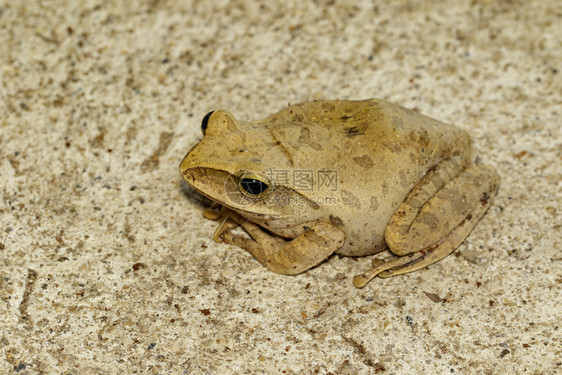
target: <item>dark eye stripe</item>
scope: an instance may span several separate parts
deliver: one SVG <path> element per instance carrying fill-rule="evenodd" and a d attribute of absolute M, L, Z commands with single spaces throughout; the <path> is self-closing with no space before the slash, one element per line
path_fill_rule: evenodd
<path fill-rule="evenodd" d="M 240 180 L 240 185 L 244 190 L 247 193 L 253 195 L 258 195 L 262 194 L 265 190 L 267 190 L 269 186 L 263 182 L 256 179 L 250 178 L 244 178 Z"/>
<path fill-rule="evenodd" d="M 210 111 L 212 112 L 207 113 L 202 120 L 201 127 L 201 129 L 203 133 L 203 135 L 205 135 L 207 127 L 208 127 L 208 122 L 210 117 L 214 111 Z"/>

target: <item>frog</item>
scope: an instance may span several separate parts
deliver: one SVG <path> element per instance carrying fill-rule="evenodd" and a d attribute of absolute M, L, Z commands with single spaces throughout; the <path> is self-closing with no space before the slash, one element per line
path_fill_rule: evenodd
<path fill-rule="evenodd" d="M 178 169 L 186 184 L 215 203 L 204 211 L 205 218 L 221 221 L 214 236 L 215 241 L 242 248 L 269 270 L 282 275 L 297 275 L 317 266 L 334 254 L 353 257 L 371 256 L 387 249 L 389 256 L 383 260 L 374 255 L 371 267 L 353 277 L 353 286 L 362 288 L 375 277 L 386 278 L 422 269 L 442 259 L 459 247 L 488 209 L 499 187 L 500 177 L 494 168 L 480 163 L 473 150 L 473 141 L 466 131 L 388 101 L 376 98 L 363 100 L 316 100 L 292 104 L 258 121 L 242 121 L 226 110 L 210 111 L 201 122 L 202 138 L 184 157 Z"/>

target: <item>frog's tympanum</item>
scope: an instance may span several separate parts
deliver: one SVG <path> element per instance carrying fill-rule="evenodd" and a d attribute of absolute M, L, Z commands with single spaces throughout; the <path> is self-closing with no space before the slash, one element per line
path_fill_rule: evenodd
<path fill-rule="evenodd" d="M 394 255 L 386 261 L 375 260 L 372 269 L 353 278 L 354 286 L 362 287 L 375 276 L 388 277 L 420 269 L 441 259 L 457 248 L 489 207 L 498 187 L 499 177 L 492 167 L 473 163 L 471 139 L 465 131 L 383 100 L 374 99 L 361 101 L 317 101 L 294 104 L 258 122 L 239 121 L 228 111 L 218 110 L 205 115 L 201 126 L 204 136 L 186 155 L 180 166 L 180 173 L 188 185 L 219 204 L 205 213 L 208 218 L 223 219 L 214 240 L 238 246 L 246 250 L 271 271 L 288 275 L 298 274 L 317 265 L 334 253 L 349 256 L 366 256 L 388 249 Z"/>

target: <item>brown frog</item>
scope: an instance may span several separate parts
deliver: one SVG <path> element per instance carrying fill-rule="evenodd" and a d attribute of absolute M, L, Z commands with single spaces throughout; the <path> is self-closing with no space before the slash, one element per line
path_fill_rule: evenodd
<path fill-rule="evenodd" d="M 354 277 L 353 284 L 361 288 L 375 276 L 388 277 L 420 269 L 441 259 L 455 250 L 485 213 L 498 189 L 499 177 L 493 167 L 473 163 L 471 139 L 465 131 L 383 100 L 371 99 L 360 101 L 335 100 L 306 102 L 292 105 L 260 121 L 248 122 L 237 120 L 228 111 L 220 110 L 207 114 L 202 122 L 203 139 L 187 153 L 180 166 L 180 173 L 187 184 L 219 204 L 222 211 L 207 211 L 207 217 L 224 220 L 214 239 L 244 248 L 270 270 L 277 273 L 295 275 L 317 265 L 333 253 L 351 256 L 366 256 L 388 249 L 396 256 L 386 261 L 375 260 L 371 270 Z M 247 235 L 232 230 L 241 225 Z"/>

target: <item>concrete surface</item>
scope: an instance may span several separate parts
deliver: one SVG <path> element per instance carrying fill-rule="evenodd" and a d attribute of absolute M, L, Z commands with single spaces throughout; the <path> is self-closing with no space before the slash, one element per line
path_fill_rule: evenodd
<path fill-rule="evenodd" d="M 1 2 L 0 9 L 0 197 L 0 373 L 39 374 L 278 374 L 448 374 L 556 374 L 562 365 L 561 290 L 562 277 L 561 228 L 562 4 L 558 1 L 365 2 L 327 1 L 306 2 L 194 1 L 152 1 L 128 2 L 90 1 Z M 467 129 L 474 138 L 481 160 L 497 167 L 503 182 L 491 209 L 455 254 L 422 271 L 385 280 L 377 279 L 360 291 L 351 286 L 351 276 L 366 268 L 371 260 L 334 257 L 307 273 L 294 277 L 273 275 L 242 250 L 211 242 L 216 224 L 201 217 L 204 200 L 183 188 L 177 168 L 184 153 L 200 139 L 199 121 L 209 108 L 226 108 L 242 119 L 255 120 L 294 102 L 319 98 L 367 98 L 375 95 Z"/>

